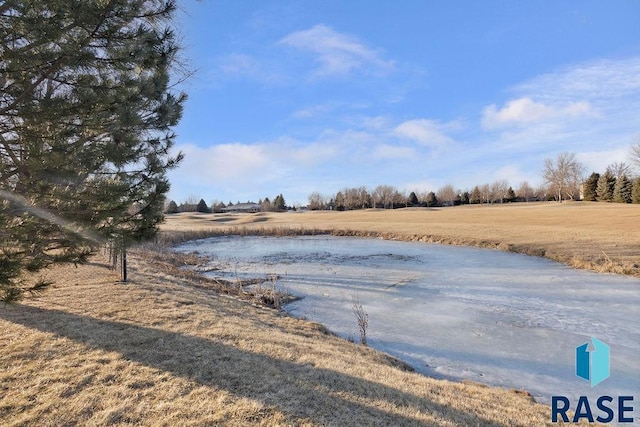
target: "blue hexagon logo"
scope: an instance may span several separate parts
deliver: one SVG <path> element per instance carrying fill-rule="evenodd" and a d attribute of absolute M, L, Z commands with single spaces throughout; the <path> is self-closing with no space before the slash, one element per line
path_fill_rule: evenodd
<path fill-rule="evenodd" d="M 593 387 L 606 379 L 610 376 L 610 349 L 608 345 L 592 336 L 591 343 L 588 342 L 576 347 L 576 375 L 581 378 L 590 381 L 591 386 Z M 589 344 L 593 345 L 589 349 Z"/>

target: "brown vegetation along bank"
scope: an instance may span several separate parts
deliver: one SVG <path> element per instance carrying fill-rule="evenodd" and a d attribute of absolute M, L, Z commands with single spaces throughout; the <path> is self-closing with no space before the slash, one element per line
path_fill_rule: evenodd
<path fill-rule="evenodd" d="M 610 204 L 586 202 L 568 203 L 542 203 L 483 206 L 464 206 L 452 208 L 381 210 L 334 212 L 326 211 L 295 213 L 218 214 L 184 214 L 168 215 L 163 228 L 166 238 L 182 239 L 225 233 L 254 233 L 277 234 L 314 233 L 324 232 L 357 236 L 373 236 L 391 239 L 432 242 L 492 248 L 545 257 L 579 268 L 597 271 L 632 275 L 640 277 L 640 205 Z"/>
<path fill-rule="evenodd" d="M 42 296 L 14 306 L 0 306 L 0 418 L 4 426 L 33 425 L 265 425 L 421 425 L 446 426 L 469 425 L 524 426 L 549 424 L 550 407 L 536 403 L 525 393 L 467 383 L 458 383 L 432 379 L 408 370 L 403 364 L 376 351 L 333 336 L 318 324 L 289 317 L 275 310 L 263 308 L 234 296 L 223 284 L 178 274 L 162 256 L 135 251 L 130 257 L 130 283 L 116 283 L 115 274 L 96 262 L 87 266 L 58 268 L 49 272 L 58 282 Z"/>

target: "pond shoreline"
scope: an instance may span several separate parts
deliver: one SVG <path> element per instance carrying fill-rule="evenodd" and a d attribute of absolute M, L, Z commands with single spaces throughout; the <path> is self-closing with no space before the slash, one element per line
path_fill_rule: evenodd
<path fill-rule="evenodd" d="M 563 264 L 576 269 L 608 274 L 618 274 L 636 277 L 640 277 L 640 268 L 630 268 L 615 262 L 603 251 L 603 258 L 593 261 L 573 255 L 558 253 L 537 245 L 526 245 L 509 243 L 505 241 L 467 238 L 463 239 L 433 234 L 394 232 L 385 232 L 344 228 L 283 227 L 278 226 L 262 227 L 233 226 L 231 227 L 181 231 L 175 230 L 163 230 L 155 241 L 164 246 L 173 247 L 190 241 L 222 236 L 248 236 L 281 237 L 327 235 L 348 237 L 377 238 L 392 241 L 417 242 L 479 248 L 496 250 L 544 258 Z"/>

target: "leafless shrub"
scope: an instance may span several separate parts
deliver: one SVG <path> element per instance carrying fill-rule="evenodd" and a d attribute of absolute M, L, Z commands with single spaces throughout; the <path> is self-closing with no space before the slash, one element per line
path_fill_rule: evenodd
<path fill-rule="evenodd" d="M 281 294 L 277 288 L 278 275 L 270 275 L 268 278 L 269 285 L 263 293 L 262 300 L 264 304 L 271 306 L 279 311 L 282 301 Z"/>
<path fill-rule="evenodd" d="M 368 318 L 368 314 L 364 310 L 357 297 L 352 297 L 352 310 L 356 318 L 359 330 L 360 336 L 360 343 L 365 346 L 367 345 L 367 338 Z"/>
<path fill-rule="evenodd" d="M 255 299 L 259 300 L 261 304 L 279 311 L 283 305 L 296 299 L 296 298 L 280 287 L 278 283 L 279 276 L 275 274 L 271 274 L 266 277 L 266 280 L 257 282 L 251 292 L 254 296 Z"/>

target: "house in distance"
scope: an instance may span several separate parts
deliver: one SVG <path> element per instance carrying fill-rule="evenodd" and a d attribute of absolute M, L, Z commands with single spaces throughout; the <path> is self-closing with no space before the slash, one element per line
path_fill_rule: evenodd
<path fill-rule="evenodd" d="M 222 212 L 227 213 L 256 213 L 261 211 L 261 205 L 256 203 L 240 203 L 226 207 L 222 208 Z"/>

